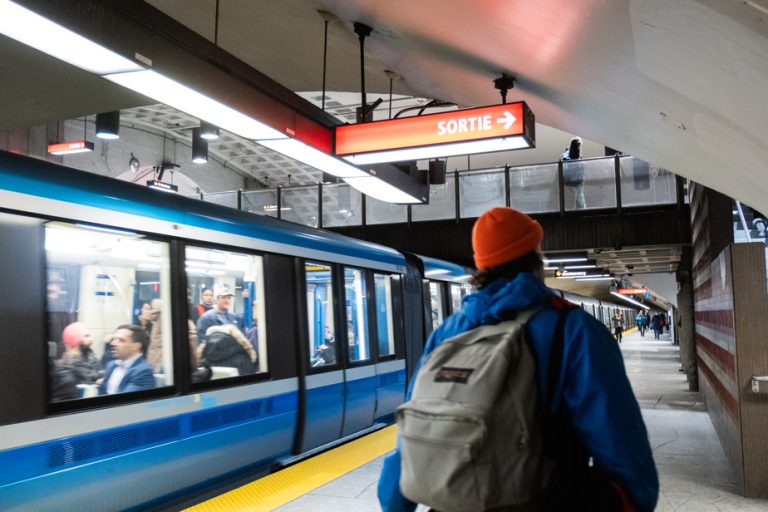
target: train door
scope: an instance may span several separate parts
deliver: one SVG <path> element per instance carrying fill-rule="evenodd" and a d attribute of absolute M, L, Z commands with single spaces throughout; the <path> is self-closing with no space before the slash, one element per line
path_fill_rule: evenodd
<path fill-rule="evenodd" d="M 344 359 L 344 377 L 345 385 L 344 408 L 344 418 L 342 430 L 342 437 L 369 427 L 373 424 L 376 402 L 376 362 L 370 341 L 372 337 L 369 298 L 372 292 L 367 270 L 345 267 L 343 271 L 344 322 L 346 342 L 341 352 Z"/>
<path fill-rule="evenodd" d="M 373 273 L 373 300 L 372 331 L 375 332 L 374 341 L 377 355 L 376 372 L 376 404 L 374 420 L 378 422 L 386 422 L 393 421 L 396 408 L 403 402 L 405 396 L 406 370 L 404 343 L 396 343 L 397 339 L 403 340 L 402 326 L 395 323 L 394 318 L 402 318 L 402 300 L 396 300 L 402 297 L 401 276 Z"/>
<path fill-rule="evenodd" d="M 334 269 L 328 264 L 306 261 L 304 265 L 304 273 L 306 324 L 305 346 L 302 351 L 306 357 L 302 357 L 305 376 L 303 395 L 304 413 L 303 434 L 300 445 L 301 453 L 338 439 L 342 429 L 344 410 L 344 373 L 339 352 L 338 306 L 334 291 Z"/>

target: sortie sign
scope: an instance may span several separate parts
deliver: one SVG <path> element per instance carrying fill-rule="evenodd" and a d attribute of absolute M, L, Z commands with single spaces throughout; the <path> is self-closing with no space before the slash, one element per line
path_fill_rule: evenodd
<path fill-rule="evenodd" d="M 619 294 L 625 294 L 629 295 L 638 294 L 645 294 L 649 291 L 645 288 L 627 288 L 625 289 L 619 289 L 615 291 Z"/>
<path fill-rule="evenodd" d="M 524 102 L 513 103 L 404 118 L 340 126 L 336 127 L 336 155 L 343 156 L 369 152 L 418 147 L 523 135 L 525 131 L 525 114 L 528 109 Z"/>

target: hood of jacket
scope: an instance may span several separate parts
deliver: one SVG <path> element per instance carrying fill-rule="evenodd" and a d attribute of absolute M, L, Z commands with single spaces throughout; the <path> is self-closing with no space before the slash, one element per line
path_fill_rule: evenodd
<path fill-rule="evenodd" d="M 551 293 L 540 278 L 529 272 L 519 273 L 514 279 L 498 279 L 492 282 L 482 289 L 464 297 L 460 314 L 464 316 L 471 327 L 498 323 L 508 318 L 506 314 L 510 311 L 521 311 L 545 302 Z"/>

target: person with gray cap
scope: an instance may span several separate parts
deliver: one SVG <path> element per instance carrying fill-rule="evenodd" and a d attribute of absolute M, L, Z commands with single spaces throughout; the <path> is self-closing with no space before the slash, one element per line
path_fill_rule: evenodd
<path fill-rule="evenodd" d="M 203 314 L 197 322 L 198 339 L 201 344 L 206 341 L 206 333 L 208 329 L 213 326 L 234 325 L 238 330 L 243 331 L 243 324 L 242 317 L 230 312 L 232 305 L 233 297 L 233 293 L 229 288 L 223 287 L 217 287 L 214 292 L 215 306 Z"/>

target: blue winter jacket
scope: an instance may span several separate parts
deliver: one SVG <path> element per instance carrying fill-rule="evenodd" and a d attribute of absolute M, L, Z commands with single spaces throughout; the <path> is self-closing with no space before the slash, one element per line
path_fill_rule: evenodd
<path fill-rule="evenodd" d="M 596 466 L 624 490 L 631 502 L 639 512 L 652 511 L 656 505 L 659 489 L 658 478 L 645 427 L 638 405 L 627 378 L 620 350 L 605 326 L 579 308 L 568 313 L 564 328 L 564 349 L 559 381 L 554 393 L 552 409 L 556 409 L 561 402 L 572 419 L 577 436 L 587 449 Z M 427 342 L 423 356 L 414 372 L 422 365 L 427 355 L 444 340 L 481 325 L 496 324 L 505 319 L 504 313 L 513 310 L 523 310 L 549 301 L 552 293 L 539 278 L 530 273 L 520 273 L 512 280 L 498 279 L 483 289 L 464 298 L 461 311 L 451 316 L 432 333 Z M 549 357 L 555 327 L 561 313 L 556 308 L 548 307 L 538 312 L 527 324 L 526 331 L 537 366 L 537 377 L 540 394 L 546 388 Z M 417 505 L 403 496 L 399 489 L 400 467 L 400 454 L 397 448 L 385 460 L 378 486 L 378 497 L 384 512 L 412 512 Z M 410 387 L 406 399 L 410 398 Z"/>

